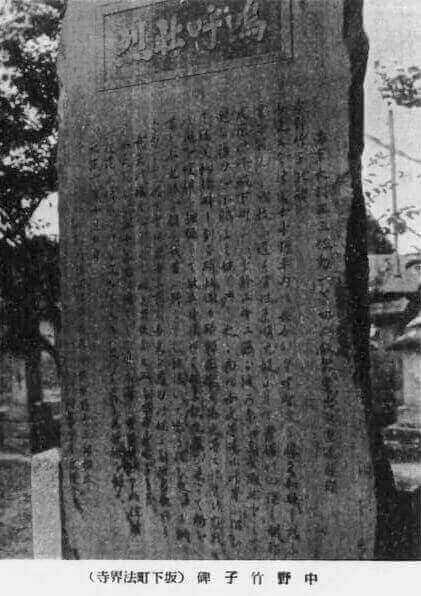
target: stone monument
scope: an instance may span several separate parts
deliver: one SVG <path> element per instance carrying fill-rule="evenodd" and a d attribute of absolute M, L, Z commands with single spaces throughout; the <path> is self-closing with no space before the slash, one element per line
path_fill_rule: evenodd
<path fill-rule="evenodd" d="M 63 472 L 65 529 L 71 558 L 197 559 L 372 558 L 376 523 L 373 470 L 365 412 L 368 338 L 366 299 L 367 266 L 364 251 L 364 211 L 360 183 L 362 83 L 367 45 L 361 22 L 360 0 L 147 0 L 114 2 L 69 0 L 60 49 L 61 84 L 59 173 L 63 289 Z"/>

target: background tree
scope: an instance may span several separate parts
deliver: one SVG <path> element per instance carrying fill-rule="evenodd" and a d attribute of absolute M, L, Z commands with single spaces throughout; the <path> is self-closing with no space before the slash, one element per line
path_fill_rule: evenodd
<path fill-rule="evenodd" d="M 369 157 L 368 164 L 369 171 L 364 178 L 365 196 L 369 220 L 368 224 L 369 244 L 370 242 L 370 234 L 374 232 L 374 222 L 377 222 L 377 229 L 382 232 L 383 237 L 387 239 L 392 232 L 392 229 L 396 223 L 399 235 L 409 231 L 418 238 L 421 238 L 421 234 L 413 227 L 412 223 L 415 217 L 420 213 L 420 209 L 415 205 L 404 205 L 397 210 L 396 215 L 389 207 L 377 220 L 373 215 L 371 210 L 379 198 L 390 195 L 392 187 L 392 182 L 390 178 L 390 155 L 382 151 L 379 151 Z M 404 179 L 407 175 L 406 171 L 400 170 L 397 173 L 398 183 Z M 388 146 L 375 137 L 367 135 L 378 144 L 389 150 Z M 402 151 L 398 151 L 395 153 L 413 161 L 417 161 Z M 368 252 L 377 253 L 372 242 Z M 379 173 L 386 169 L 386 172 L 379 179 Z M 390 247 L 394 250 L 393 245 L 389 242 Z M 390 252 L 385 249 L 385 253 Z"/>
<path fill-rule="evenodd" d="M 64 9 L 64 0 L 11 0 L 3 5 L 0 14 L 0 127 L 2 131 L 0 139 L 0 313 L 2 321 L 1 348 L 19 355 L 27 362 L 27 376 L 30 402 L 40 399 L 39 363 L 41 350 L 47 350 L 57 359 L 55 349 L 40 335 L 39 324 L 41 319 L 47 317 L 57 324 L 59 313 L 59 289 L 58 244 L 45 237 L 34 237 L 31 228 L 31 218 L 43 199 L 56 188 L 56 161 L 58 83 L 56 71 L 56 59 L 60 24 Z"/>
<path fill-rule="evenodd" d="M 48 193 L 56 189 L 56 171 L 57 111 L 58 83 L 56 71 L 56 62 L 59 28 L 65 2 L 58 0 L 13 0 L 6 4 L 1 15 L 0 47 L 2 83 L 0 87 L 0 125 L 2 132 L 0 140 L 0 223 L 3 240 L 18 244 L 26 236 L 28 224 L 34 212 Z"/>
<path fill-rule="evenodd" d="M 421 107 L 421 68 L 417 66 L 412 66 L 406 69 L 401 67 L 396 68 L 394 72 L 390 73 L 385 66 L 376 61 L 375 64 L 376 71 L 380 80 L 380 84 L 379 89 L 385 99 L 393 100 L 398 106 L 409 107 Z"/>
<path fill-rule="evenodd" d="M 393 247 L 387 236 L 386 232 L 375 218 L 369 213 L 367 219 L 367 249 L 369 254 L 393 254 Z"/>
<path fill-rule="evenodd" d="M 375 66 L 379 84 L 379 91 L 382 97 L 390 108 L 394 105 L 406 108 L 421 107 L 421 69 L 415 65 L 405 69 L 400 67 L 391 72 L 377 60 Z M 392 181 L 390 175 L 386 174 L 380 182 L 376 173 L 385 168 L 389 172 L 391 161 L 389 145 L 370 135 L 366 135 L 378 145 L 381 149 L 369 158 L 368 168 L 370 172 L 364 177 L 365 189 L 365 196 L 369 212 L 378 197 L 390 194 L 392 190 Z M 421 234 L 415 229 L 412 222 L 421 212 L 419 205 L 403 205 L 394 213 L 392 209 L 387 210 L 381 217 L 378 222 L 383 231 L 387 235 L 393 231 L 398 234 L 409 232 L 421 239 Z M 403 151 L 397 149 L 396 154 L 412 162 L 421 163 L 421 160 L 409 155 Z M 401 170 L 397 172 L 397 183 L 406 176 L 405 171 Z M 382 149 L 387 149 L 386 154 Z"/>

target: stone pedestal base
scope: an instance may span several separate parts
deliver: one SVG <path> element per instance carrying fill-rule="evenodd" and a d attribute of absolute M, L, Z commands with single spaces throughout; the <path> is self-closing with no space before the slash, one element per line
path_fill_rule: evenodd
<path fill-rule="evenodd" d="M 417 420 L 407 408 L 401 408 L 398 422 L 386 428 L 383 433 L 385 446 L 392 468 L 396 490 L 396 508 L 394 516 L 395 520 L 394 547 L 392 555 L 394 559 L 403 560 L 421 560 L 421 425 L 416 424 Z"/>
<path fill-rule="evenodd" d="M 400 463 L 396 464 L 392 464 L 392 468 L 397 492 L 398 504 L 398 510 L 399 542 L 398 552 L 396 558 L 402 560 L 421 560 L 421 463 Z"/>

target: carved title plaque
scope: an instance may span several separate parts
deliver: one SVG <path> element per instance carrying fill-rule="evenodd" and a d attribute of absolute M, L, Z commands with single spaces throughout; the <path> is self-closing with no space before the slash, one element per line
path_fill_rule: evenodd
<path fill-rule="evenodd" d="M 102 86 L 104 90 L 181 77 L 220 71 L 237 66 L 293 58 L 292 9 L 290 0 L 214 0 L 210 2 L 202 0 L 172 0 L 165 2 L 151 0 L 122 10 L 116 6 L 103 9 L 104 68 Z"/>

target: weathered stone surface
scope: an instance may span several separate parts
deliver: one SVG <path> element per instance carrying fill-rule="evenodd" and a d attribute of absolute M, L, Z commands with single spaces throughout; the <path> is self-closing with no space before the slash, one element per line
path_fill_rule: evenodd
<path fill-rule="evenodd" d="M 33 543 L 33 553 L 35 559 L 60 559 L 62 555 L 61 508 L 60 497 L 60 454 L 58 449 L 52 449 L 37 454 L 32 457 L 31 468 L 31 488 Z"/>
<path fill-rule="evenodd" d="M 69 0 L 61 51 L 60 203 L 63 281 L 64 426 L 63 433 L 64 503 L 66 530 L 74 558 L 367 558 L 373 555 L 376 511 L 372 468 L 364 412 L 366 369 L 366 266 L 363 247 L 364 213 L 360 195 L 361 93 L 366 43 L 361 27 L 361 2 L 341 0 L 273 0 L 90 2 Z"/>
<path fill-rule="evenodd" d="M 0 453 L 0 559 L 11 558 L 11 559 L 22 558 L 29 559 L 33 557 L 32 544 L 31 498 L 31 462 L 29 457 L 21 455 Z"/>

